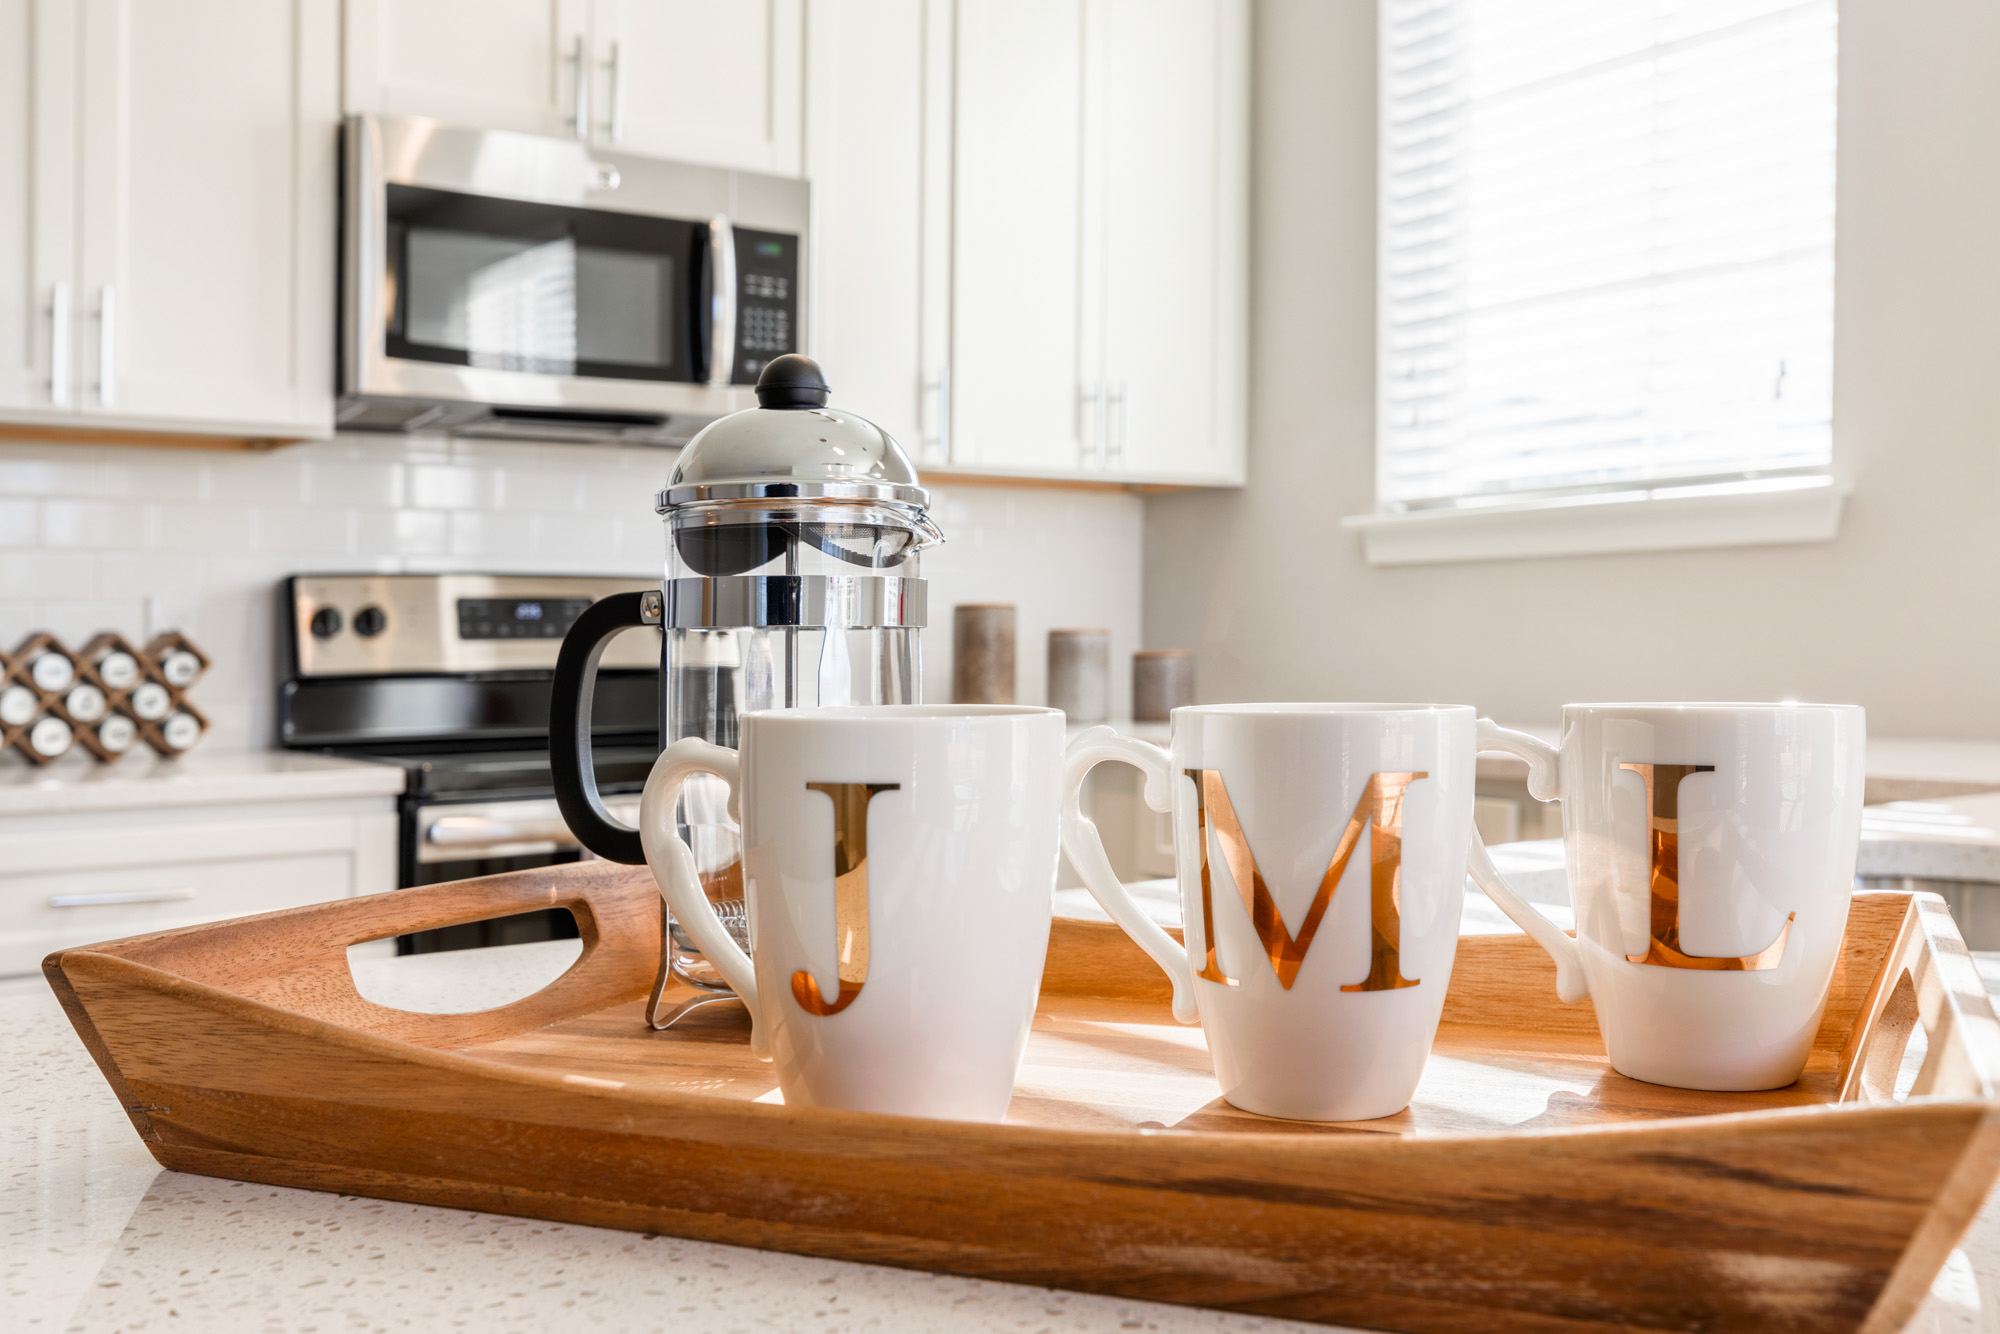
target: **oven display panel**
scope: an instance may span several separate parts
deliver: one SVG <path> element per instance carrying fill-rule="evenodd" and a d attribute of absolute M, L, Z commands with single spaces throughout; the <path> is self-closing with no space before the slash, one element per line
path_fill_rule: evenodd
<path fill-rule="evenodd" d="M 457 601 L 459 639 L 465 640 L 530 639 L 561 639 L 572 624 L 592 603 L 586 598 L 462 598 Z"/>

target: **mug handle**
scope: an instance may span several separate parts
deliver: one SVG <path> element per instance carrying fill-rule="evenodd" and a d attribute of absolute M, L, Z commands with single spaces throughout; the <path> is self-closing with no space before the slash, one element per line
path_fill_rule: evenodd
<path fill-rule="evenodd" d="M 1157 813 L 1172 810 L 1172 759 L 1166 751 L 1147 742 L 1120 736 L 1107 725 L 1083 731 L 1069 746 L 1066 754 L 1060 840 L 1064 850 L 1097 903 L 1167 975 L 1172 985 L 1172 1012 L 1179 1023 L 1197 1023 L 1192 968 L 1185 948 L 1165 933 L 1135 902 L 1112 868 L 1095 824 L 1080 809 L 1081 786 L 1090 770 L 1103 761 L 1123 761 L 1141 770 L 1145 777 L 1144 800 Z"/>
<path fill-rule="evenodd" d="M 1475 827 L 1472 832 L 1468 870 L 1482 891 L 1554 959 L 1557 966 L 1557 994 L 1564 1003 L 1576 1003 L 1588 997 L 1588 986 L 1577 941 L 1543 915 L 1509 885 L 1494 865 Z M 1484 718 L 1478 720 L 1476 749 L 1480 752 L 1503 752 L 1524 760 L 1529 766 L 1528 790 L 1537 800 L 1560 800 L 1559 752 L 1533 736 L 1502 727 Z"/>
<path fill-rule="evenodd" d="M 753 963 L 722 924 L 701 885 L 694 854 L 677 832 L 674 810 L 686 780 L 694 774 L 711 774 L 728 784 L 728 815 L 739 820 L 738 784 L 740 767 L 738 752 L 691 737 L 674 742 L 657 758 L 643 790 L 638 831 L 646 859 L 662 896 L 674 916 L 749 1009 L 752 1022 L 751 1052 L 760 1059 L 771 1060 L 765 1039 Z"/>

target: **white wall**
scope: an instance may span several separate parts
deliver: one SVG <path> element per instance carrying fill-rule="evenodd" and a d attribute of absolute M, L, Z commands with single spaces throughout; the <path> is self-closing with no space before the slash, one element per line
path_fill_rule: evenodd
<path fill-rule="evenodd" d="M 0 444 L 0 651 L 45 628 L 76 646 L 102 628 L 136 638 L 167 627 L 185 631 L 216 663 L 190 696 L 215 724 L 206 748 L 269 745 L 273 732 L 275 589 L 285 575 L 302 572 L 463 570 L 657 576 L 665 541 L 651 501 L 675 457 L 660 450 L 531 445 L 356 434 L 261 454 L 57 444 Z M 959 486 L 932 493 L 949 542 L 930 560 L 932 627 L 925 642 L 929 698 L 949 697 L 951 605 L 960 601 L 1014 600 L 1021 605 L 1021 700 L 1042 702 L 1046 629 L 1055 625 L 1107 625 L 1121 654 L 1138 645 L 1142 503 L 1131 496 Z"/>
<path fill-rule="evenodd" d="M 1846 0 L 1841 17 L 1835 455 L 1855 484 L 1840 534 L 1831 544 L 1373 569 L 1336 520 L 1373 508 L 1376 26 L 1369 0 L 1260 0 L 1255 15 L 1251 456 L 1247 490 L 1155 496 L 1146 502 L 1146 642 L 1198 648 L 1202 699 L 1388 698 L 1468 701 L 1503 719 L 1553 722 L 1563 701 L 1616 698 L 1765 699 L 1792 697 L 1866 704 L 1876 734 L 2000 737 L 2000 142 L 2000 84 L 1991 66 L 2000 45 L 2000 7 L 1987 0 Z"/>

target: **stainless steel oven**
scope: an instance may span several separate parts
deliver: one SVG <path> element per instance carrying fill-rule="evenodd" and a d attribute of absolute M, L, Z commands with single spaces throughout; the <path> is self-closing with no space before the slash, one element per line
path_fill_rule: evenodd
<path fill-rule="evenodd" d="M 280 660 L 277 707 L 281 745 L 397 765 L 408 777 L 399 805 L 399 884 L 405 887 L 576 860 L 585 855 L 557 809 L 548 751 L 552 678 L 564 633 L 591 603 L 609 595 L 658 587 L 657 578 L 458 574 L 296 575 L 279 588 Z M 596 781 L 616 817 L 634 823 L 641 788 L 659 751 L 661 631 L 648 627 L 624 634 L 606 645 L 592 719 Z M 404 952 L 518 941 L 575 932 L 567 912 L 545 912 L 404 937 Z"/>
<path fill-rule="evenodd" d="M 343 132 L 339 422 L 345 429 L 438 430 L 485 436 L 682 443 L 709 420 L 751 404 L 749 388 L 768 359 L 799 348 L 804 308 L 809 187 L 803 181 L 604 151 L 581 141 L 456 128 L 421 119 L 355 116 Z"/>

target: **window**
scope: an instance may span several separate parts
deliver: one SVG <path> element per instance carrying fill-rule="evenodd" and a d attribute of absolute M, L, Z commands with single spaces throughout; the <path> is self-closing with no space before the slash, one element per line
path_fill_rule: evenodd
<path fill-rule="evenodd" d="M 1470 516 L 1473 527 L 1553 530 L 1569 531 L 1554 550 L 1686 544 L 1644 516 L 1668 509 L 1792 514 L 1776 536 L 1733 537 L 1709 522 L 1693 544 L 1829 536 L 1840 498 L 1831 478 L 1836 0 L 1381 0 L 1378 513 L 1352 522 L 1374 540 L 1403 521 Z M 1485 554 L 1545 554 L 1517 541 Z M 1799 505 L 1817 506 L 1818 520 L 1798 529 Z M 1579 538 L 1578 523 L 1610 527 Z"/>

